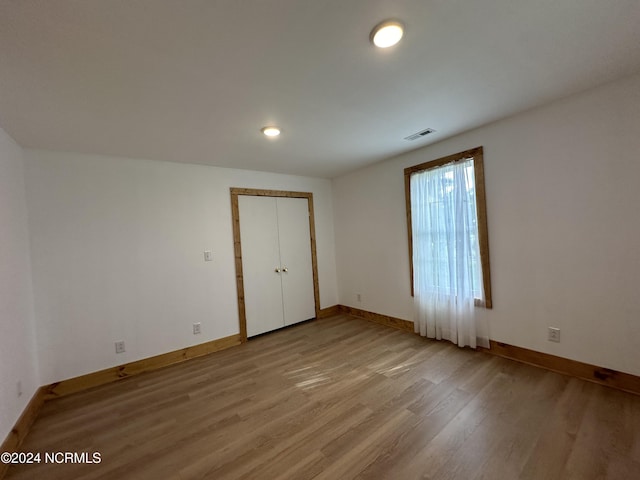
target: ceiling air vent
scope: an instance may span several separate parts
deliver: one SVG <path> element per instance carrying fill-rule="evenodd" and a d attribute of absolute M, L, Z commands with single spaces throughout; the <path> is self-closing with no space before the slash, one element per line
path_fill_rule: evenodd
<path fill-rule="evenodd" d="M 435 132 L 436 131 L 430 128 L 426 129 L 418 132 L 408 136 L 404 138 L 405 140 L 412 141 L 418 139 Z"/>

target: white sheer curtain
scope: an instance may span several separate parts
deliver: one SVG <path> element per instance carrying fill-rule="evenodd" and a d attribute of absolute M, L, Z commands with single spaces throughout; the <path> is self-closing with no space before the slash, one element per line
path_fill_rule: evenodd
<path fill-rule="evenodd" d="M 411 204 L 414 286 L 414 322 L 416 332 L 430 338 L 449 340 L 461 347 L 468 346 L 475 348 L 479 345 L 488 348 L 489 344 L 484 309 L 475 307 L 475 299 L 484 300 L 481 264 L 479 252 L 473 159 L 458 162 L 415 173 L 411 177 Z"/>

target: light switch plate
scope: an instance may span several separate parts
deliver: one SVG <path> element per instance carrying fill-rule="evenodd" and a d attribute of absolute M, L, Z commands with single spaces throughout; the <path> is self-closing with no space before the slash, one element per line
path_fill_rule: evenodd
<path fill-rule="evenodd" d="M 213 256 L 212 251 L 204 251 L 204 260 L 207 261 L 211 261 L 213 260 Z"/>

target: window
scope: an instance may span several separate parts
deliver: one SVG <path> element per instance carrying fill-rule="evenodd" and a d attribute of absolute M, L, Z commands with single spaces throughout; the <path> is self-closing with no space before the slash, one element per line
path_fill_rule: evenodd
<path fill-rule="evenodd" d="M 420 283 L 427 283 L 429 289 L 439 294 L 452 297 L 461 291 L 471 291 L 476 300 L 474 304 L 492 308 L 485 194 L 484 183 L 483 152 L 482 146 L 469 150 L 411 167 L 405 169 L 405 184 L 412 296 L 414 292 L 414 264 L 421 266 Z M 462 269 L 469 275 L 458 275 Z M 459 285 L 464 281 L 468 285 Z"/>

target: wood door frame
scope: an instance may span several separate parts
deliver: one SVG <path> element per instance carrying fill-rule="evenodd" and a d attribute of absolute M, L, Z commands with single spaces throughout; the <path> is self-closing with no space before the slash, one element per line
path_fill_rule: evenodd
<path fill-rule="evenodd" d="M 313 194 L 309 192 L 270 190 L 243 188 L 230 187 L 233 234 L 237 292 L 240 335 L 242 343 L 247 341 L 247 332 L 242 259 L 239 204 L 238 199 L 239 195 L 252 196 L 281 197 L 294 198 L 305 198 L 308 202 L 310 236 L 314 294 L 314 307 L 316 319 L 320 313 L 319 285 L 316 248 L 315 223 L 313 201 Z"/>

